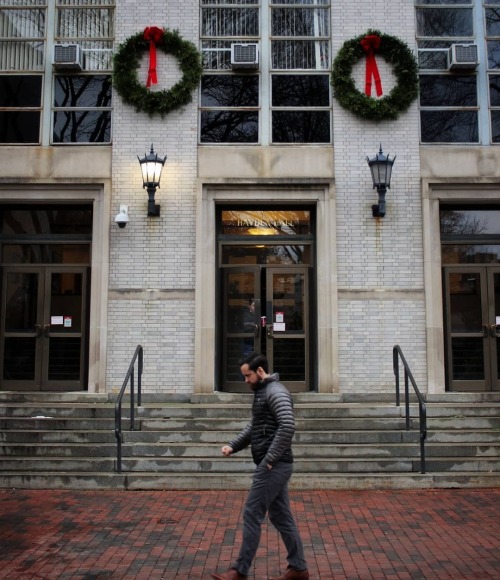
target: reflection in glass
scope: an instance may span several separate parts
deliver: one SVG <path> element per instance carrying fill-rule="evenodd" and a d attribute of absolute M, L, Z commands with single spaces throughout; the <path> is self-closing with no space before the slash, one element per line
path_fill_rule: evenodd
<path fill-rule="evenodd" d="M 471 8 L 418 8 L 416 12 L 417 26 L 417 36 L 448 37 L 472 37 L 474 33 L 473 28 L 473 12 Z"/>
<path fill-rule="evenodd" d="M 26 332 L 33 333 L 37 319 L 38 282 L 39 278 L 37 273 L 14 273 L 8 273 L 5 292 L 6 307 L 5 305 L 5 321 L 4 326 L 5 332 Z"/>
<path fill-rule="evenodd" d="M 56 111 L 54 114 L 54 120 L 53 143 L 92 143 L 96 142 L 103 143 L 109 143 L 111 139 L 111 111 Z"/>
<path fill-rule="evenodd" d="M 271 29 L 272 36 L 329 36 L 329 10 L 326 8 L 322 9 L 300 8 L 272 8 Z"/>
<path fill-rule="evenodd" d="M 329 143 L 331 139 L 330 134 L 330 115 L 329 111 L 273 111 L 272 116 L 272 141 L 275 143 Z"/>
<path fill-rule="evenodd" d="M 53 264 L 90 264 L 90 244 L 6 244 L 1 245 L 1 261 L 6 264 L 40 264 L 44 263 Z"/>
<path fill-rule="evenodd" d="M 500 245 L 447 245 L 442 245 L 442 260 L 443 264 L 496 264 L 500 263 Z"/>
<path fill-rule="evenodd" d="M 482 235 L 500 235 L 500 209 L 490 208 L 449 208 L 442 206 L 440 210 L 440 230 L 443 237 L 471 236 L 476 237 Z"/>
<path fill-rule="evenodd" d="M 488 36 L 500 36 L 500 8 L 485 7 L 486 32 Z"/>
<path fill-rule="evenodd" d="M 202 9 L 202 21 L 201 26 L 202 32 L 202 36 L 236 37 L 255 36 L 259 35 L 259 8 L 217 8 L 209 7 Z"/>
<path fill-rule="evenodd" d="M 481 282 L 479 273 L 467 272 L 469 273 L 449 273 L 449 280 L 450 310 L 450 324 L 452 333 L 459 333 L 482 332 L 481 288 Z"/>
<path fill-rule="evenodd" d="M 325 75 L 272 75 L 272 105 L 285 107 L 302 106 L 329 106 L 330 85 L 329 77 Z"/>
<path fill-rule="evenodd" d="M 500 143 L 500 110 L 491 110 L 491 120 L 492 142 L 494 143 Z"/>
<path fill-rule="evenodd" d="M 278 314 L 285 325 L 284 330 L 279 333 L 280 337 L 288 332 L 304 331 L 304 274 L 287 274 L 273 274 L 273 281 L 272 293 L 273 302 L 272 306 L 273 322 L 279 322 Z"/>
<path fill-rule="evenodd" d="M 259 77 L 255 75 L 230 75 L 206 75 L 202 77 L 201 86 L 201 106 L 206 107 L 241 107 L 258 106 L 259 102 Z"/>
<path fill-rule="evenodd" d="M 500 41 L 496 40 L 490 40 L 487 42 L 488 60 L 488 68 L 493 69 L 500 68 Z"/>
<path fill-rule="evenodd" d="M 201 116 L 201 143 L 258 143 L 258 112 L 230 111 L 202 111 Z"/>
<path fill-rule="evenodd" d="M 488 77 L 489 81 L 490 105 L 493 106 L 500 106 L 500 75 L 491 75 L 491 73 Z"/>
<path fill-rule="evenodd" d="M 0 205 L 0 235 L 11 236 L 41 235 L 45 234 L 56 235 L 70 235 L 74 234 L 87 235 L 92 234 L 92 206 L 86 205 L 67 205 L 62 207 L 52 204 L 45 205 Z"/>
<path fill-rule="evenodd" d="M 311 256 L 311 246 L 307 245 L 245 245 L 243 246 L 225 246 L 222 251 L 221 259 L 223 264 L 239 265 L 256 265 L 260 264 L 264 265 L 283 264 L 310 264 L 312 259 Z"/>
<path fill-rule="evenodd" d="M 451 76 L 439 75 L 421 75 L 419 79 L 420 83 L 420 106 L 477 106 L 477 91 L 476 86 L 477 82 L 475 76 L 455 75 Z"/>
<path fill-rule="evenodd" d="M 111 107 L 111 77 L 108 75 L 76 76 L 67 76 L 57 75 L 55 78 L 55 84 L 54 107 L 77 107 L 81 108 L 100 107 Z"/>
<path fill-rule="evenodd" d="M 477 143 L 479 138 L 477 111 L 471 111 L 444 110 L 436 111 L 421 110 L 420 114 L 421 118 L 421 126 L 422 142 L 431 143 L 447 142 L 454 143 Z"/>
<path fill-rule="evenodd" d="M 330 67 L 329 42 L 326 40 L 293 40 L 275 40 L 271 41 L 272 58 L 272 68 L 276 70 L 280 69 L 284 70 L 299 69 L 326 70 Z"/>

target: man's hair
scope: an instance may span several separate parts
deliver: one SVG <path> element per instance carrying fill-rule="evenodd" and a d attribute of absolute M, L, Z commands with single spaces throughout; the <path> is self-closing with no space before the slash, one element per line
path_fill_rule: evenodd
<path fill-rule="evenodd" d="M 240 367 L 245 364 L 248 364 L 249 370 L 256 371 L 261 366 L 266 373 L 270 372 L 269 371 L 269 364 L 267 359 L 262 353 L 253 352 L 243 357 L 239 362 Z"/>

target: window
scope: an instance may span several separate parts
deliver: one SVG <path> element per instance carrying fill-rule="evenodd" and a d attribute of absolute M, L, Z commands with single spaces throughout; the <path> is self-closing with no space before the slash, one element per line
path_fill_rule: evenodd
<path fill-rule="evenodd" d="M 450 66 L 451 46 L 457 44 L 469 45 L 474 42 L 474 17 L 472 0 L 417 0 L 416 19 L 420 71 L 420 98 L 421 140 L 425 143 L 479 143 L 479 129 L 477 85 L 477 74 L 474 66 L 453 70 Z"/>
<path fill-rule="evenodd" d="M 111 77 L 114 28 L 114 0 L 17 0 L 6 7 L 0 7 L 0 143 L 11 144 L 109 143 L 111 139 Z M 75 59 L 65 59 L 53 64 L 54 47 L 70 49 Z M 50 123 L 43 123 L 43 108 L 52 108 Z"/>
<path fill-rule="evenodd" d="M 416 0 L 417 41 L 419 50 L 421 137 L 422 143 L 476 143 L 484 145 L 500 142 L 500 0 Z M 472 51 L 477 54 L 477 62 L 472 58 L 469 64 L 461 62 L 457 65 L 456 50 Z"/>
<path fill-rule="evenodd" d="M 201 39 L 205 74 L 202 81 L 200 143 L 249 143 L 266 145 L 270 143 L 331 143 L 330 40 L 330 4 L 328 0 L 263 0 L 259 2 L 247 0 L 226 1 L 222 0 L 202 0 Z M 233 44 L 257 44 L 258 63 L 243 69 L 231 60 L 231 48 Z"/>

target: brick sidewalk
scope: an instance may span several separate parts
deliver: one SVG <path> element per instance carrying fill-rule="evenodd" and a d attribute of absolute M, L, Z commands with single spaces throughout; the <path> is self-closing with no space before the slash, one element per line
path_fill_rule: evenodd
<path fill-rule="evenodd" d="M 236 556 L 241 534 L 240 514 L 246 493 L 238 491 L 204 492 L 185 492 L 0 490 L 0 578 L 10 580 L 103 579 L 210 579 L 212 571 L 226 571 Z M 500 579 L 500 489 L 460 490 L 333 491 L 291 492 L 291 498 L 304 542 L 312 580 L 350 579 Z M 286 566 L 284 550 L 274 528 L 264 524 L 261 544 L 250 579 L 263 580 L 280 572 Z"/>

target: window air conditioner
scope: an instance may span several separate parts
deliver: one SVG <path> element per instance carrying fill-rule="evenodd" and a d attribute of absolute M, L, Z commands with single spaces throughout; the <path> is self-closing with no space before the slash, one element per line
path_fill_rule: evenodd
<path fill-rule="evenodd" d="M 449 49 L 448 54 L 448 67 L 450 70 L 463 69 L 476 69 L 479 63 L 478 54 L 478 48 L 476 44 L 472 43 L 473 44 L 452 44 Z"/>
<path fill-rule="evenodd" d="M 233 43 L 231 46 L 231 67 L 234 69 L 259 69 L 259 51 L 257 43 Z"/>
<path fill-rule="evenodd" d="M 77 44 L 56 44 L 54 47 L 53 67 L 57 69 L 78 70 L 83 70 L 83 53 L 81 47 Z"/>

